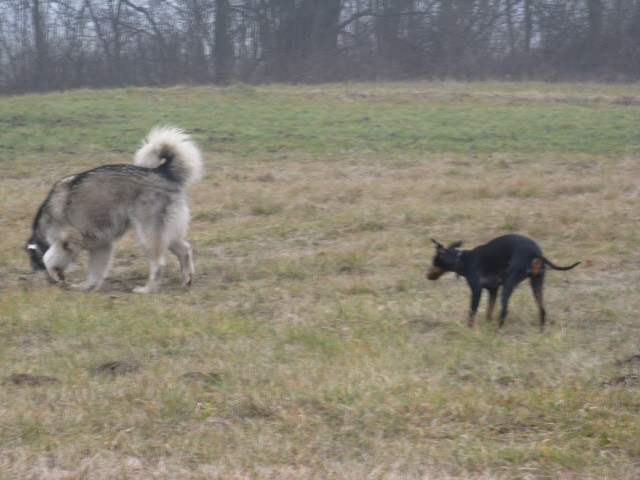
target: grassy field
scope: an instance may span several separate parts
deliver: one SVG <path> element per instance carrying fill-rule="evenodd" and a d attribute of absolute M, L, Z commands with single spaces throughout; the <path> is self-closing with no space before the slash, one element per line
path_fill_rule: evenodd
<path fill-rule="evenodd" d="M 0 382 L 0 479 L 298 479 L 543 479 L 637 479 L 640 475 L 640 85 L 412 83 L 208 88 L 134 89 L 83 91 L 0 98 Z M 81 293 L 49 284 L 42 274 L 32 274 L 23 250 L 35 212 L 56 178 L 106 163 L 127 163 L 152 125 L 172 123 L 189 129 L 201 147 L 206 161 L 206 178 L 189 190 L 193 216 L 190 238 L 195 250 L 196 279 L 191 290 L 181 289 L 176 259 L 170 258 L 161 292 L 145 297 L 129 292 L 147 276 L 145 257 L 132 234 L 121 240 L 109 278 L 99 293 Z M 505 328 L 497 335 L 484 318 L 484 297 L 475 331 L 466 327 L 469 292 L 465 282 L 451 274 L 434 283 L 423 278 L 433 255 L 432 237 L 446 243 L 460 239 L 470 248 L 508 231 L 535 237 L 548 258 L 560 264 L 583 261 L 574 271 L 548 273 L 545 294 L 550 325 L 538 334 L 536 306 L 526 283 L 513 295 Z M 83 279 L 85 256 L 69 274 L 71 284 Z"/>

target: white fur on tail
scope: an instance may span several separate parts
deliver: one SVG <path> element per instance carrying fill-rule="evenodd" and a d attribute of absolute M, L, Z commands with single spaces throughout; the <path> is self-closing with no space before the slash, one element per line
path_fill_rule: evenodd
<path fill-rule="evenodd" d="M 202 177 L 203 165 L 200 151 L 190 135 L 180 128 L 172 126 L 153 128 L 134 157 L 134 165 L 152 168 L 158 167 L 165 161 L 170 160 L 169 169 L 176 179 L 185 185 L 191 184 L 197 181 Z"/>

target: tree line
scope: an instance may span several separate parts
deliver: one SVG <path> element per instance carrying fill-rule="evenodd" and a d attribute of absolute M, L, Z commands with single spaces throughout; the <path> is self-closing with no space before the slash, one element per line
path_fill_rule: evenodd
<path fill-rule="evenodd" d="M 130 85 L 158 85 L 245 82 L 316 82 L 358 80 L 458 79 L 515 79 L 636 81 L 640 76 L 640 0 L 0 0 L 0 92 L 7 93 L 86 87 L 106 87 Z"/>

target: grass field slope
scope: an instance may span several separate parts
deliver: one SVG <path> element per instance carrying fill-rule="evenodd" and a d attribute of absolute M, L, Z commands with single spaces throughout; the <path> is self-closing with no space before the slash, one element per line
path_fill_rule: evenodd
<path fill-rule="evenodd" d="M 71 479 L 638 479 L 640 468 L 640 85 L 509 83 L 424 83 L 281 86 L 180 87 L 163 89 L 87 90 L 0 98 L 0 479 Z M 191 289 L 181 288 L 178 263 L 170 257 L 160 292 L 148 296 L 130 293 L 148 275 L 144 254 L 132 233 L 119 242 L 111 272 L 101 291 L 89 294 L 50 284 L 42 274 L 33 274 L 23 249 L 35 213 L 55 179 L 104 164 L 128 163 L 152 126 L 175 124 L 189 130 L 203 151 L 205 178 L 189 190 L 196 275 Z M 465 281 L 450 274 L 433 283 L 424 277 L 434 251 L 430 238 L 446 243 L 461 239 L 469 249 L 507 231 L 532 236 L 556 264 L 583 263 L 571 272 L 548 271 L 545 288 L 549 327 L 539 334 L 536 306 L 526 282 L 515 291 L 503 331 L 484 319 L 484 297 L 474 331 L 466 327 L 469 293 Z M 69 273 L 69 284 L 83 280 L 86 256 Z"/>

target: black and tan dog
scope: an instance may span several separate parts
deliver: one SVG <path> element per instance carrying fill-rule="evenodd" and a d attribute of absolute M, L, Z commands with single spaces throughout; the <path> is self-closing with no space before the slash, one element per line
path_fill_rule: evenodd
<path fill-rule="evenodd" d="M 491 320 L 499 288 L 502 286 L 501 307 L 498 329 L 503 326 L 508 310 L 508 301 L 516 286 L 526 278 L 530 279 L 531 286 L 540 314 L 540 330 L 544 329 L 546 313 L 543 304 L 543 284 L 546 264 L 556 270 L 570 270 L 581 262 L 565 267 L 557 266 L 543 256 L 541 249 L 532 239 L 516 234 L 508 234 L 496 238 L 471 250 L 460 250 L 461 241 L 453 242 L 447 247 L 432 239 L 436 246 L 436 254 L 433 259 L 433 264 L 426 276 L 430 280 L 436 280 L 446 272 L 453 272 L 465 278 L 472 292 L 468 323 L 473 328 L 475 315 L 478 308 L 483 288 L 489 291 L 489 305 L 487 311 L 487 319 Z"/>

